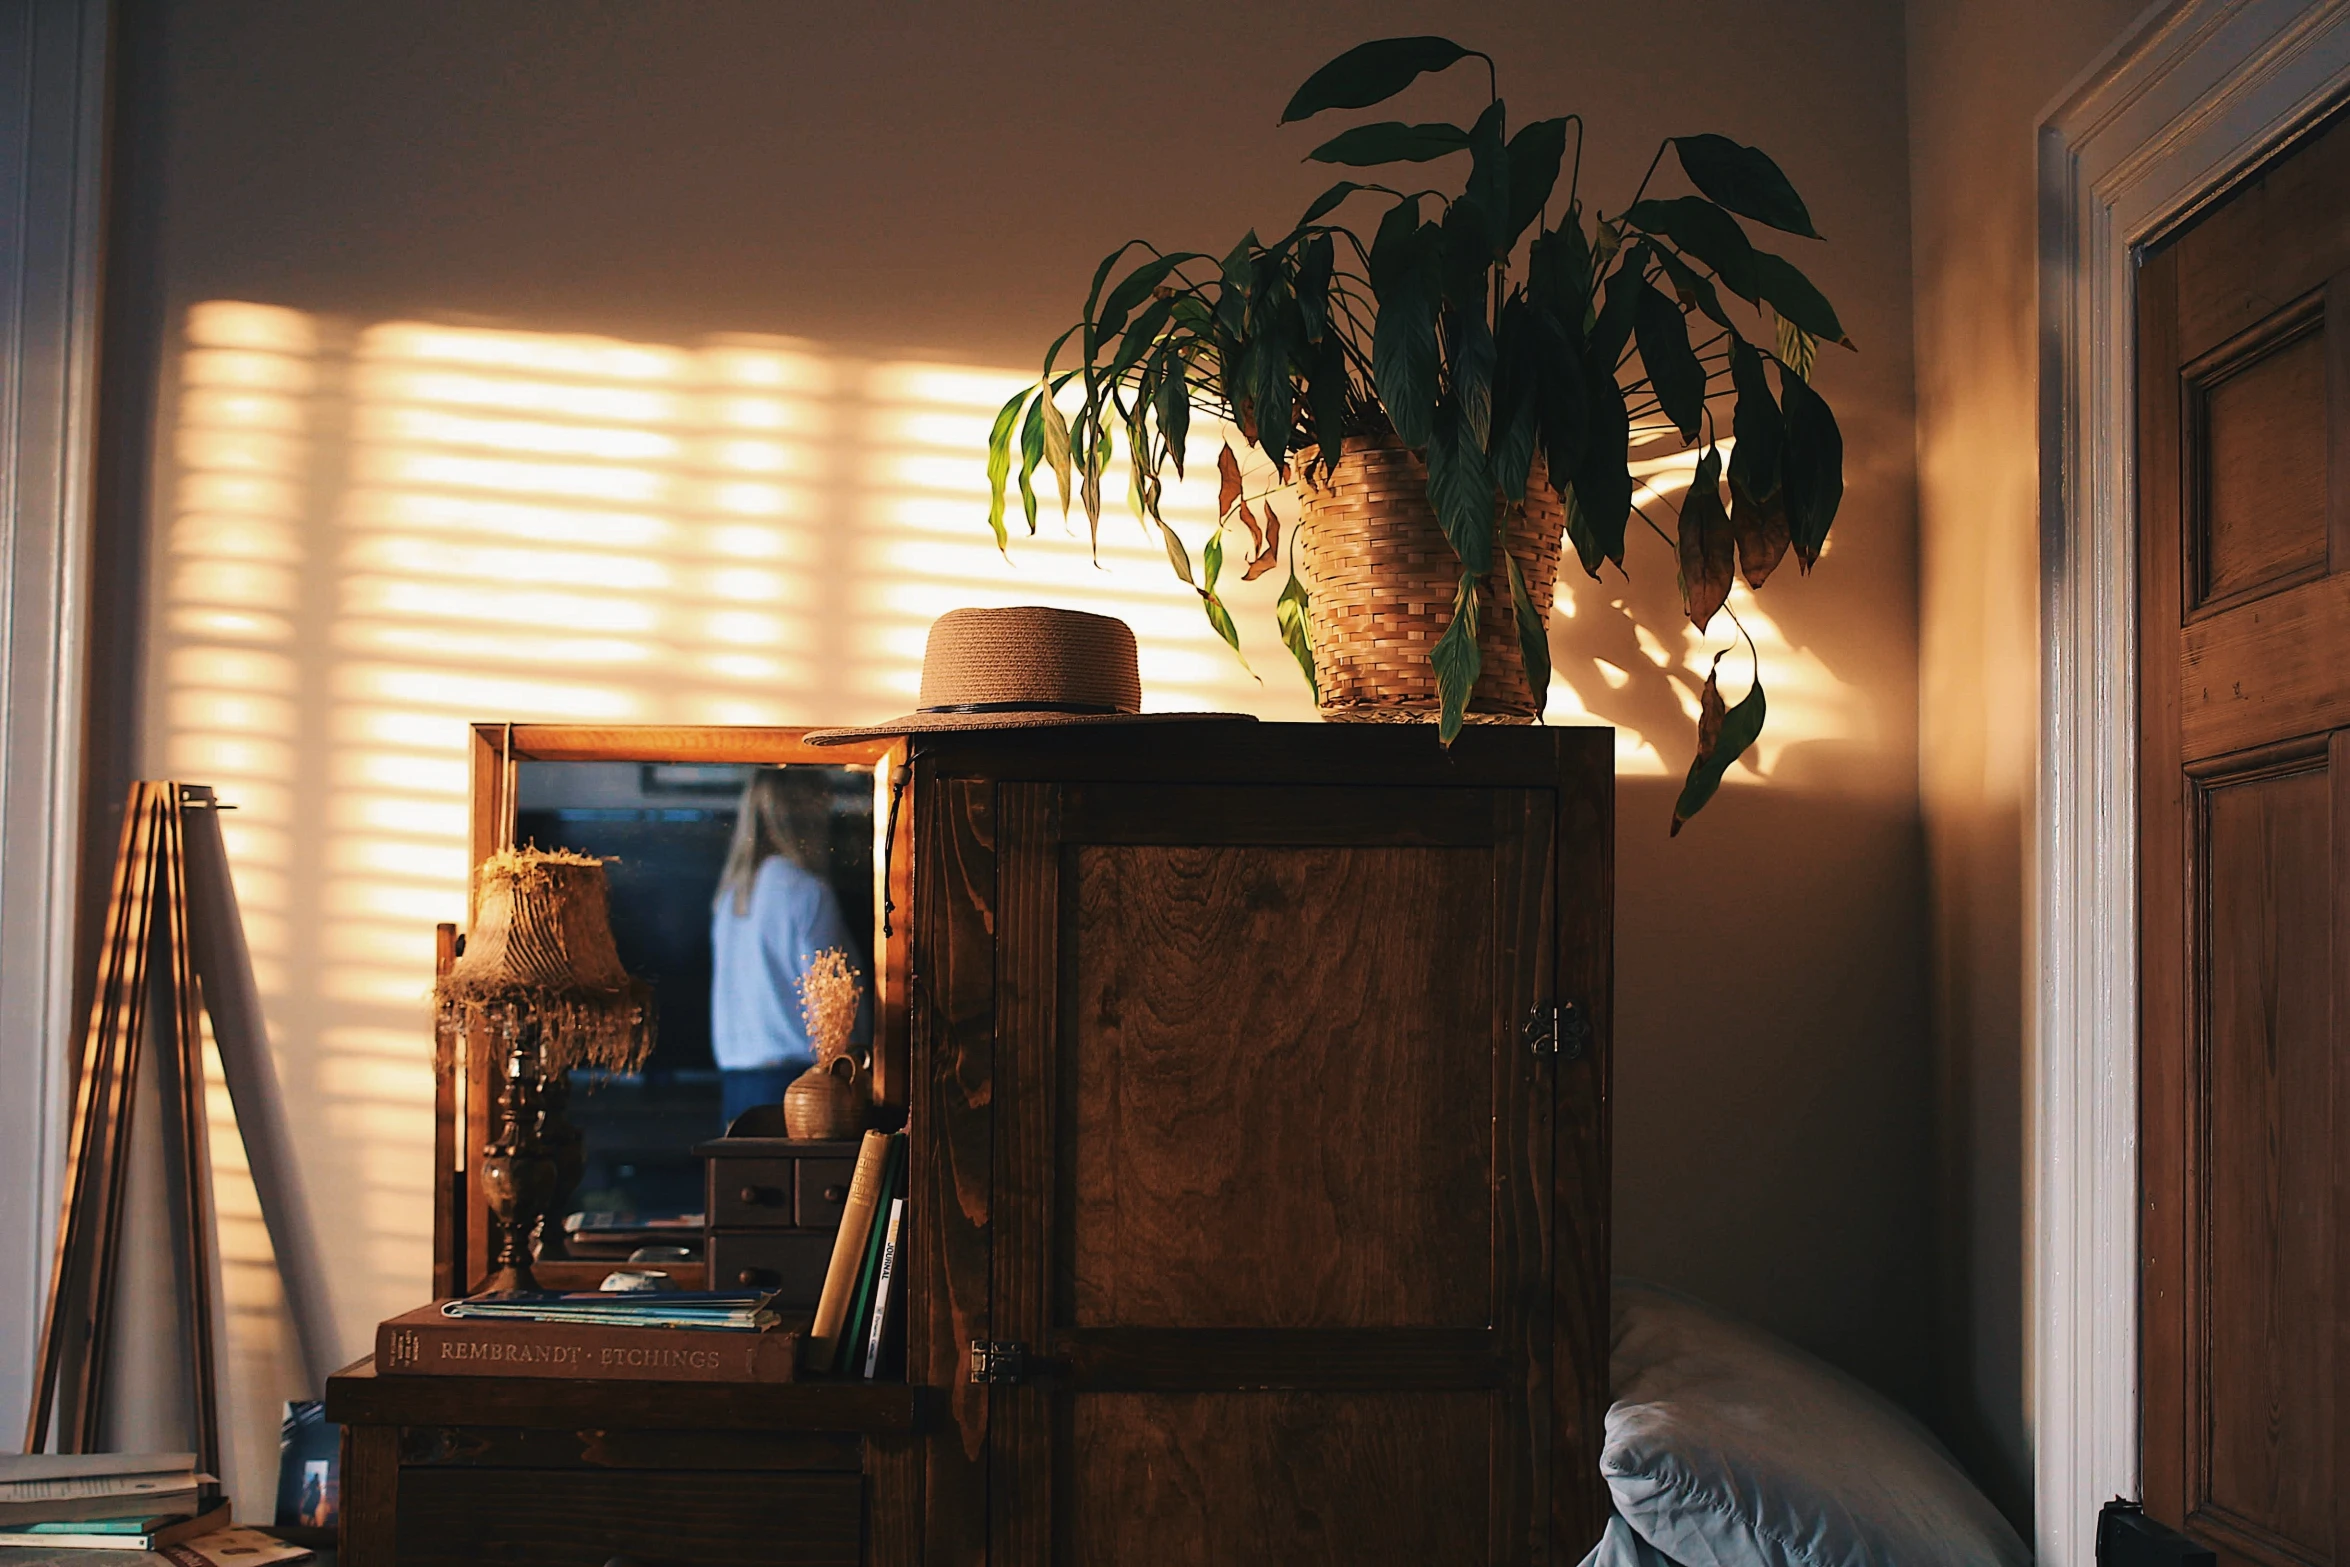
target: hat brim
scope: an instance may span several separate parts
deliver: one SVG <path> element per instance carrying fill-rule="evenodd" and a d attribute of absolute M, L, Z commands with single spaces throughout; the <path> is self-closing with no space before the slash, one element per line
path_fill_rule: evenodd
<path fill-rule="evenodd" d="M 1157 712 L 1090 714 L 1009 711 L 982 713 L 912 713 L 877 725 L 810 731 L 801 741 L 808 746 L 827 746 L 867 740 L 937 732 L 1023 730 L 1049 728 L 1192 722 L 1256 722 L 1254 715 L 1222 712 Z"/>

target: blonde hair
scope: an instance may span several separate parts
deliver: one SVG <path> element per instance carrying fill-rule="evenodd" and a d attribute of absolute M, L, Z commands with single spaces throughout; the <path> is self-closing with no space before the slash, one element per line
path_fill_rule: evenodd
<path fill-rule="evenodd" d="M 781 767 L 758 768 L 744 788 L 715 901 L 730 902 L 734 915 L 747 916 L 757 873 L 767 859 L 779 856 L 800 867 L 820 874 L 830 816 L 821 799 Z"/>

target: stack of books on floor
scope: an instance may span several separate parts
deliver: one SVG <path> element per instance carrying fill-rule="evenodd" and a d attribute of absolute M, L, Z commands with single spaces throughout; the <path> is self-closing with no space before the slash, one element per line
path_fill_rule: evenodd
<path fill-rule="evenodd" d="M 875 1380 L 894 1370 L 902 1336 L 901 1248 L 906 1245 L 906 1137 L 871 1131 L 864 1136 L 806 1350 L 807 1369 Z"/>
<path fill-rule="evenodd" d="M 379 1324 L 375 1362 L 378 1374 L 643 1380 L 787 1382 L 793 1380 L 800 1331 L 777 1309 L 772 1295 L 756 1291 L 662 1292 L 528 1292 L 454 1301 L 420 1308 Z"/>
<path fill-rule="evenodd" d="M 213 1476 L 198 1472 L 193 1454 L 103 1454 L 0 1455 L 0 1565 L 71 1561 L 81 1552 L 127 1553 L 103 1558 L 111 1563 L 136 1559 L 162 1567 L 265 1567 L 307 1560 L 313 1553 L 254 1531 L 230 1527 L 230 1508 Z"/>

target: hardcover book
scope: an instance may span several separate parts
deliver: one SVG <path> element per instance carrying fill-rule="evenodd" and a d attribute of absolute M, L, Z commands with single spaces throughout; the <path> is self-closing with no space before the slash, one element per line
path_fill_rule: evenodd
<path fill-rule="evenodd" d="M 792 1381 L 801 1332 L 793 1325 L 737 1331 L 450 1317 L 438 1306 L 425 1306 L 383 1322 L 378 1328 L 375 1363 L 378 1374 L 779 1383 Z"/>

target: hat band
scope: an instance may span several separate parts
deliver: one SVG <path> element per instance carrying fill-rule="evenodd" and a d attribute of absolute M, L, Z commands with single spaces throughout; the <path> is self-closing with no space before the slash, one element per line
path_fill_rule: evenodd
<path fill-rule="evenodd" d="M 927 705 L 919 707 L 918 711 L 925 714 L 976 714 L 1040 712 L 1080 715 L 1113 715 L 1127 710 L 1113 704 L 1043 701 L 1005 701 L 984 703 Z"/>

